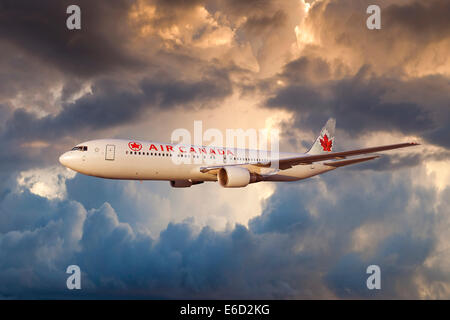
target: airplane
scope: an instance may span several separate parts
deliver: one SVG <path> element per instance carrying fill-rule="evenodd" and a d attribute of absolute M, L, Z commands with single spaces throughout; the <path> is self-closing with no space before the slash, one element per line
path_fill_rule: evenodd
<path fill-rule="evenodd" d="M 354 156 L 370 154 L 377 152 L 420 145 L 414 142 L 373 147 L 361 149 L 335 152 L 335 143 L 334 136 L 336 120 L 330 118 L 309 150 L 305 153 L 294 153 L 265 151 L 245 149 L 232 149 L 207 146 L 184 145 L 117 139 L 102 139 L 83 142 L 60 156 L 59 162 L 66 167 L 86 175 L 110 179 L 137 180 L 160 180 L 169 181 L 171 186 L 175 188 L 185 188 L 208 181 L 218 181 L 221 186 L 227 188 L 245 187 L 250 184 L 265 181 L 297 181 L 321 174 L 342 167 L 376 159 L 380 155 L 371 155 L 366 157 L 348 158 Z"/>

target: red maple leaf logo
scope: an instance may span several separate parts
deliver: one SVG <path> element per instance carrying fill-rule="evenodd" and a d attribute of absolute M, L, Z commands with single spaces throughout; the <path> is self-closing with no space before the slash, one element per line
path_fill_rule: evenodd
<path fill-rule="evenodd" d="M 323 151 L 327 151 L 331 152 L 332 144 L 332 140 L 328 140 L 328 136 L 325 134 L 323 138 L 324 139 L 320 139 L 321 146 L 323 147 Z"/>
<path fill-rule="evenodd" d="M 137 142 L 129 142 L 129 144 L 128 145 L 131 150 L 136 151 L 140 151 L 142 148 L 142 144 L 141 144 Z"/>

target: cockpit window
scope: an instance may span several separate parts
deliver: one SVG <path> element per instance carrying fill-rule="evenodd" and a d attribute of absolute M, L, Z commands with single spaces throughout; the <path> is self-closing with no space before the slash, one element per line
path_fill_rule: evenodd
<path fill-rule="evenodd" d="M 72 151 L 87 151 L 88 149 L 88 147 L 86 146 L 77 146 L 73 148 Z"/>

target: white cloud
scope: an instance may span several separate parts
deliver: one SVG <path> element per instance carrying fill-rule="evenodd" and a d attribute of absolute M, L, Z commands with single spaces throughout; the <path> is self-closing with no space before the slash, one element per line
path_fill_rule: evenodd
<path fill-rule="evenodd" d="M 134 218 L 141 222 L 133 225 L 140 231 L 147 230 L 154 238 L 171 222 L 178 223 L 190 218 L 194 219 L 196 225 L 200 227 L 208 226 L 215 230 L 220 231 L 232 228 L 237 223 L 247 226 L 250 219 L 261 214 L 264 208 L 265 201 L 275 192 L 275 185 L 271 183 L 261 183 L 250 185 L 244 189 L 224 189 L 216 183 L 210 182 L 184 189 L 175 189 L 170 187 L 168 182 L 147 182 L 143 183 L 129 182 L 124 186 L 124 194 L 129 202 L 134 204 L 133 210 L 140 216 Z"/>
<path fill-rule="evenodd" d="M 52 200 L 56 199 L 61 200 L 65 199 L 67 195 L 65 183 L 67 179 L 75 178 L 76 172 L 57 165 L 40 169 L 33 169 L 21 172 L 16 180 L 20 190 L 27 189 L 33 194 Z"/>

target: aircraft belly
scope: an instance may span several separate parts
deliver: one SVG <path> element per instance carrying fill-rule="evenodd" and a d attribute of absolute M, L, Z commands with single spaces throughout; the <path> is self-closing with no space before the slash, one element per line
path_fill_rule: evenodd
<path fill-rule="evenodd" d="M 136 158 L 131 161 L 129 159 L 120 157 L 111 162 L 100 158 L 96 159 L 90 159 L 90 163 L 85 166 L 87 167 L 78 171 L 84 174 L 103 178 L 118 179 L 141 180 L 187 180 L 189 179 L 197 181 L 215 181 L 217 180 L 215 175 L 200 172 L 199 165 L 189 164 L 174 164 L 170 158 Z"/>

